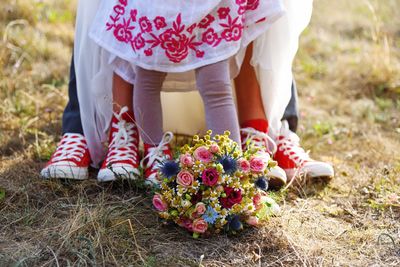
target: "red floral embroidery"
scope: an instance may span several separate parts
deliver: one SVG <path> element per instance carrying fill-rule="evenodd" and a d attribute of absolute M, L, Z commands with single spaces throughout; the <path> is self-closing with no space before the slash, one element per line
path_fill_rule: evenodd
<path fill-rule="evenodd" d="M 244 18 L 242 15 L 248 10 L 256 10 L 259 6 L 259 0 L 235 0 L 238 7 L 237 12 L 232 12 L 231 8 L 227 7 L 222 7 L 217 10 L 216 15 L 219 21 L 215 23 L 216 17 L 210 14 L 205 17 L 197 24 L 195 23 L 189 26 L 182 23 L 181 14 L 177 14 L 175 21 L 171 25 L 167 25 L 166 18 L 161 16 L 150 18 L 143 16 L 138 19 L 138 10 L 134 9 L 129 11 L 129 15 L 125 19 L 124 16 L 127 12 L 128 0 L 119 0 L 119 3 L 113 7 L 114 14 L 110 15 L 110 22 L 105 23 L 107 31 L 113 30 L 113 35 L 118 41 L 130 44 L 135 53 L 143 51 L 144 55 L 149 57 L 153 55 L 153 49 L 160 46 L 165 52 L 166 57 L 172 62 L 179 63 L 186 59 L 192 50 L 195 56 L 199 58 L 204 57 L 205 53 L 201 47 L 206 46 L 217 47 L 222 41 L 229 42 L 239 41 L 242 36 L 244 28 L 243 24 Z M 201 34 L 200 41 L 198 35 Z M 154 32 L 157 31 L 164 30 L 161 32 Z M 195 29 L 197 30 L 194 36 Z"/>
<path fill-rule="evenodd" d="M 130 15 L 133 22 L 136 22 L 137 20 L 137 10 L 135 9 L 136 10 L 131 10 Z"/>
<path fill-rule="evenodd" d="M 152 49 L 148 48 L 150 49 L 146 49 L 144 52 L 146 56 L 152 56 L 153 54 L 153 53 Z"/>
<path fill-rule="evenodd" d="M 247 3 L 247 10 L 256 10 L 259 6 L 260 3 L 259 0 L 248 0 Z"/>
<path fill-rule="evenodd" d="M 242 22 L 241 24 L 241 20 L 239 23 L 239 17 L 235 18 L 232 22 L 231 17 L 229 17 L 228 20 L 228 24 L 220 24 L 225 27 L 225 30 L 222 32 L 221 37 L 227 41 L 229 42 L 234 41 L 238 41 L 242 37 L 243 29 L 244 28 Z"/>
<path fill-rule="evenodd" d="M 197 25 L 195 22 L 194 24 L 190 26 L 187 30 L 188 33 L 192 34 L 194 29 L 195 29 Z"/>
<path fill-rule="evenodd" d="M 217 11 L 218 13 L 218 15 L 220 19 L 226 19 L 228 16 L 230 12 L 230 8 L 228 7 L 222 7 Z"/>
<path fill-rule="evenodd" d="M 135 48 L 135 49 L 139 50 L 143 48 L 144 46 L 145 48 L 145 40 L 142 36 L 142 34 L 140 34 L 136 36 L 133 41 L 133 45 Z"/>
<path fill-rule="evenodd" d="M 117 39 L 118 40 L 122 42 L 129 43 L 131 40 L 133 36 L 132 35 L 132 30 L 135 28 L 133 26 L 129 26 L 130 23 L 128 22 L 131 20 L 125 21 L 125 19 L 124 19 L 122 24 L 119 24 L 115 26 L 114 35 Z"/>
<path fill-rule="evenodd" d="M 221 40 L 218 36 L 214 29 L 210 28 L 205 32 L 204 32 L 202 36 L 202 40 L 203 42 L 208 44 L 212 46 L 216 46 L 220 41 Z"/>
<path fill-rule="evenodd" d="M 204 18 L 202 19 L 198 25 L 198 27 L 204 29 L 208 28 L 211 24 L 211 23 L 215 21 L 215 18 L 210 14 L 209 14 Z"/>
<path fill-rule="evenodd" d="M 154 23 L 157 30 L 159 30 L 166 27 L 167 25 L 164 17 L 158 16 L 154 19 Z"/>
<path fill-rule="evenodd" d="M 139 24 L 142 31 L 143 32 L 152 32 L 152 25 L 150 21 L 147 17 L 141 17 L 139 20 Z"/>
<path fill-rule="evenodd" d="M 116 5 L 113 9 L 115 13 L 117 13 L 119 15 L 123 15 L 125 13 L 125 9 L 124 7 L 120 5 Z"/>

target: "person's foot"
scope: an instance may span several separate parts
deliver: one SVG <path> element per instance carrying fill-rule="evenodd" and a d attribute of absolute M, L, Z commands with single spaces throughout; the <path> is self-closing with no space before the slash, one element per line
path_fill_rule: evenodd
<path fill-rule="evenodd" d="M 241 130 L 242 148 L 245 152 L 250 146 L 253 146 L 261 149 L 265 154 L 266 159 L 269 160 L 276 150 L 276 144 L 267 134 L 249 127 L 250 128 L 242 128 Z M 269 187 L 273 189 L 279 189 L 286 184 L 287 178 L 284 170 L 278 166 L 274 166 L 276 167 L 271 168 L 269 175 L 270 180 L 269 183 Z"/>
<path fill-rule="evenodd" d="M 42 170 L 41 172 L 41 176 L 46 179 L 62 179 L 83 180 L 88 178 L 88 169 L 90 162 L 90 157 L 85 138 L 82 134 L 68 133 L 63 135 L 63 136 L 50 160 Z"/>
<path fill-rule="evenodd" d="M 128 108 L 122 108 L 119 114 L 114 114 L 111 124 L 108 152 L 106 157 L 98 174 L 97 180 L 100 182 L 107 182 L 114 181 L 119 178 L 124 179 L 135 179 L 140 175 L 139 168 L 139 136 L 137 128 L 134 122 L 134 116 L 132 112 L 128 112 Z"/>
<path fill-rule="evenodd" d="M 279 137 L 277 139 L 277 151 L 274 156 L 274 158 L 278 163 L 278 165 L 287 173 L 288 180 L 292 180 L 296 176 L 304 175 L 311 178 L 332 178 L 334 175 L 334 171 L 333 167 L 329 164 L 324 162 L 316 161 L 310 158 L 309 154 L 305 152 L 303 148 L 300 145 L 300 139 L 294 132 L 290 131 L 288 125 L 287 121 L 282 121 L 282 126 Z"/>
<path fill-rule="evenodd" d="M 162 140 L 159 145 L 154 145 L 144 144 L 144 157 L 141 162 L 141 165 L 144 171 L 145 180 L 145 184 L 149 186 L 158 186 L 160 183 L 158 172 L 160 167 L 160 163 L 166 160 L 173 159 L 170 143 L 173 139 L 173 135 L 170 131 L 164 134 L 164 135 Z"/>

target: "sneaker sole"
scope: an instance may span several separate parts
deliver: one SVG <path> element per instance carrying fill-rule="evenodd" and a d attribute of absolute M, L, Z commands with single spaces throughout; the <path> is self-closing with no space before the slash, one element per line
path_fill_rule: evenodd
<path fill-rule="evenodd" d="M 271 169 L 268 175 L 269 179 L 269 188 L 270 188 L 274 190 L 278 190 L 284 186 L 287 182 L 287 176 L 285 171 L 281 168 L 277 166 L 272 168 Z"/>
<path fill-rule="evenodd" d="M 298 175 L 303 175 L 308 178 L 314 179 L 318 179 L 319 178 L 329 180 L 333 178 L 334 176 L 334 170 L 332 166 L 328 166 L 330 167 L 319 168 L 315 168 L 314 171 L 311 167 L 309 170 L 303 170 L 299 171 L 296 169 L 286 169 L 284 170 L 290 182 L 293 179 L 295 175 L 300 176 Z"/>
<path fill-rule="evenodd" d="M 43 169 L 40 174 L 41 174 L 42 178 L 47 179 L 60 179 L 79 180 L 84 180 L 88 179 L 88 168 L 81 167 L 65 166 L 50 166 L 48 167 Z"/>
<path fill-rule="evenodd" d="M 100 170 L 98 174 L 97 179 L 99 182 L 110 182 L 118 180 L 118 179 L 122 179 L 137 180 L 140 175 L 140 173 L 138 169 L 123 167 L 114 167 L 113 170 L 107 169 Z"/>

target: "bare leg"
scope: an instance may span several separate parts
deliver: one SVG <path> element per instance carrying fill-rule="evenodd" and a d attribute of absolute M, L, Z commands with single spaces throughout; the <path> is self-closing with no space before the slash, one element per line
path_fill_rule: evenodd
<path fill-rule="evenodd" d="M 253 67 L 250 63 L 253 51 L 253 46 L 251 43 L 247 49 L 244 61 L 239 74 L 235 80 L 236 91 L 239 122 L 241 125 L 246 122 L 252 120 L 259 120 L 257 119 L 267 120 L 263 106 L 260 88 L 257 80 L 255 71 Z"/>
<path fill-rule="evenodd" d="M 121 77 L 114 73 L 113 78 L 113 89 L 112 87 L 113 95 L 113 110 L 115 113 L 119 113 L 122 107 L 127 106 L 129 111 L 133 112 L 133 85 L 127 82 L 121 78 Z"/>

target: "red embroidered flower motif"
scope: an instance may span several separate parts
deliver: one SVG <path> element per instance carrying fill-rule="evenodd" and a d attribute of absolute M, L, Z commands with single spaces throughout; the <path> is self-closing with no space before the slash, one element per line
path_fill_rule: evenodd
<path fill-rule="evenodd" d="M 194 29 L 196 28 L 197 24 L 195 23 L 193 24 L 188 28 L 187 27 L 187 32 L 191 34 L 192 34 Z"/>
<path fill-rule="evenodd" d="M 230 13 L 230 8 L 228 7 L 222 7 L 220 8 L 219 8 L 217 12 L 218 12 L 218 17 L 221 19 L 226 19 L 227 17 Z"/>
<path fill-rule="evenodd" d="M 196 50 L 196 57 L 201 58 L 203 58 L 205 53 L 204 51 Z"/>
<path fill-rule="evenodd" d="M 136 22 L 137 20 L 137 13 L 139 12 L 135 9 L 130 11 L 130 16 L 133 22 Z"/>
<path fill-rule="evenodd" d="M 150 21 L 147 17 L 141 17 L 139 20 L 139 24 L 142 32 L 151 32 L 152 30 L 152 25 Z"/>
<path fill-rule="evenodd" d="M 153 55 L 153 51 L 150 47 L 149 49 L 144 50 L 145 55 L 148 56 L 152 56 Z"/>
<path fill-rule="evenodd" d="M 118 24 L 115 27 L 114 31 L 114 35 L 119 41 L 127 43 L 131 42 L 131 41 L 133 37 L 131 30 L 135 28 L 134 27 L 129 25 L 129 19 L 127 23 L 124 19 L 124 23 Z"/>
<path fill-rule="evenodd" d="M 256 10 L 258 7 L 260 3 L 259 4 L 259 0 L 248 0 L 247 3 L 247 5 L 246 9 L 249 10 Z"/>
<path fill-rule="evenodd" d="M 247 2 L 249 1 L 245 0 L 236 0 L 236 4 L 239 5 L 238 13 L 239 15 L 243 15 L 246 12 L 247 8 Z"/>
<path fill-rule="evenodd" d="M 127 1 L 129 0 L 119 0 L 119 1 L 123 6 L 127 6 Z"/>
<path fill-rule="evenodd" d="M 125 13 L 125 9 L 124 7 L 120 5 L 115 5 L 113 9 L 116 14 L 119 15 L 123 15 Z"/>
<path fill-rule="evenodd" d="M 154 19 L 154 24 L 157 30 L 159 30 L 166 27 L 167 25 L 164 17 L 158 16 Z"/>
<path fill-rule="evenodd" d="M 202 37 L 202 41 L 210 45 L 214 45 L 214 47 L 218 40 L 218 35 L 213 28 L 208 28 L 206 32 L 203 33 Z"/>
<path fill-rule="evenodd" d="M 202 19 L 198 25 L 199 28 L 203 28 L 204 29 L 208 28 L 211 24 L 211 23 L 215 21 L 215 18 L 210 14 L 209 14 L 204 18 Z"/>
<path fill-rule="evenodd" d="M 166 50 L 166 55 L 171 61 L 175 63 L 179 63 L 188 56 L 189 50 L 189 40 L 187 36 L 181 32 L 186 28 L 181 25 L 181 15 L 179 14 L 176 21 L 173 25 L 173 28 L 169 29 L 163 33 L 159 36 L 161 41 L 161 47 Z"/>
<path fill-rule="evenodd" d="M 247 8 L 247 6 L 243 5 L 244 6 L 240 6 L 238 10 L 238 14 L 241 15 L 242 15 L 246 12 Z"/>
<path fill-rule="evenodd" d="M 227 41 L 229 42 L 234 41 L 238 41 L 242 37 L 243 31 L 243 26 L 242 24 L 238 22 L 239 18 L 238 16 L 235 20 L 232 21 L 231 22 L 229 18 L 229 25 L 224 24 L 220 24 L 225 27 L 225 30 L 222 32 L 221 37 Z"/>
<path fill-rule="evenodd" d="M 144 47 L 145 45 L 145 40 L 142 36 L 142 34 L 140 34 L 136 36 L 133 41 L 134 48 L 138 50 Z"/>

